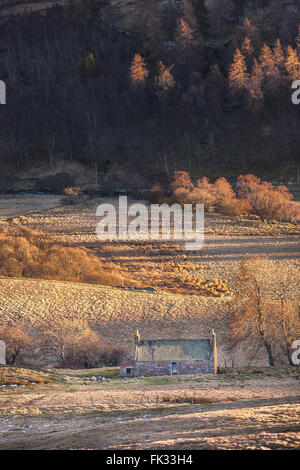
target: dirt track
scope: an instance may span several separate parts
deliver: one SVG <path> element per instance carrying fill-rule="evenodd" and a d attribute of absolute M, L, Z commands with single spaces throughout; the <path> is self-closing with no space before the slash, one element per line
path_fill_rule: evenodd
<path fill-rule="evenodd" d="M 190 376 L 181 381 L 162 385 L 151 383 L 151 379 L 136 379 L 123 382 L 118 380 L 102 384 L 97 384 L 81 380 L 77 383 L 72 382 L 66 386 L 32 386 L 21 393 L 17 390 L 0 390 L 0 449 L 203 449 L 277 449 L 300 448 L 300 397 L 299 377 L 284 378 L 266 377 L 257 378 L 254 373 L 253 378 L 227 378 L 211 376 Z M 165 395 L 172 396 L 189 396 L 195 399 L 213 401 L 205 404 L 173 404 L 161 403 Z"/>

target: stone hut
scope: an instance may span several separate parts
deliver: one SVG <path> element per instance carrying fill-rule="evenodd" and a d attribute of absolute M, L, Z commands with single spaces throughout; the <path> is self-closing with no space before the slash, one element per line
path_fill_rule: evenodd
<path fill-rule="evenodd" d="M 216 337 L 214 331 L 211 339 L 191 339 L 159 340 L 141 340 L 138 330 L 135 336 L 135 349 L 134 358 L 120 365 L 120 374 L 124 377 L 155 376 L 183 374 L 217 373 L 217 356 Z"/>

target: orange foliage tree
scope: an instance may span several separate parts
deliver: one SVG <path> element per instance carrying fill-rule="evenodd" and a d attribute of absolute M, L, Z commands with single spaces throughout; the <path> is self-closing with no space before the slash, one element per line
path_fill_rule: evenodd
<path fill-rule="evenodd" d="M 229 72 L 229 86 L 233 93 L 239 92 L 247 87 L 247 83 L 248 81 L 249 75 L 247 71 L 247 66 L 246 62 L 245 57 L 239 49 L 237 49 L 234 55 L 233 62 L 230 67 Z"/>
<path fill-rule="evenodd" d="M 227 180 L 223 177 L 217 179 L 214 183 L 210 183 L 207 177 L 199 178 L 194 185 L 188 173 L 184 171 L 176 171 L 171 186 L 171 202 L 200 204 L 204 204 L 206 210 L 211 211 L 215 210 L 225 214 L 239 216 L 255 214 L 262 220 L 275 220 L 294 223 L 300 220 L 300 209 L 298 205 L 292 201 L 293 197 L 284 185 L 275 186 L 267 182 L 261 182 L 261 179 L 252 174 L 242 175 L 238 177 L 235 191 Z M 164 202 L 168 199 L 162 187 L 160 186 L 152 191 L 152 197 Z"/>
<path fill-rule="evenodd" d="M 140 54 L 136 53 L 133 58 L 130 69 L 130 75 L 131 83 L 134 88 L 137 88 L 144 87 L 149 74 L 144 60 Z"/>

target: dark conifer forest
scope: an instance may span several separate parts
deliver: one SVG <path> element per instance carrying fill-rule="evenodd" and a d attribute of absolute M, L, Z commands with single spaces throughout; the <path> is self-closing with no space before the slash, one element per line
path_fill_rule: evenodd
<path fill-rule="evenodd" d="M 97 163 L 99 174 L 121 170 L 132 176 L 134 186 L 144 187 L 172 175 L 174 170 L 185 170 L 194 175 L 212 174 L 216 171 L 225 175 L 249 172 L 270 175 L 288 168 L 293 173 L 299 165 L 300 145 L 300 107 L 292 103 L 292 83 L 300 78 L 300 6 L 298 0 L 186 0 L 180 1 L 134 0 L 86 0 L 34 11 L 0 16 L 0 77 L 7 85 L 7 104 L 0 107 L 0 151 L 2 168 L 11 173 L 37 165 L 53 168 L 58 159 L 92 165 Z M 1 11 L 8 6 L 23 2 L 1 1 Z"/>

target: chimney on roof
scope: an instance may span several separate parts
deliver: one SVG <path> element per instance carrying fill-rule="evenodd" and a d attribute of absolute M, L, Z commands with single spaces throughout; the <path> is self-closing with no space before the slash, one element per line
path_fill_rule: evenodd
<path fill-rule="evenodd" d="M 213 351 L 214 365 L 215 373 L 217 373 L 218 367 L 218 360 L 217 349 L 216 334 L 213 328 L 212 331 L 212 337 L 211 342 Z"/>
<path fill-rule="evenodd" d="M 140 343 L 140 337 L 141 339 L 139 332 L 137 328 L 134 338 L 136 346 L 137 345 Z"/>

